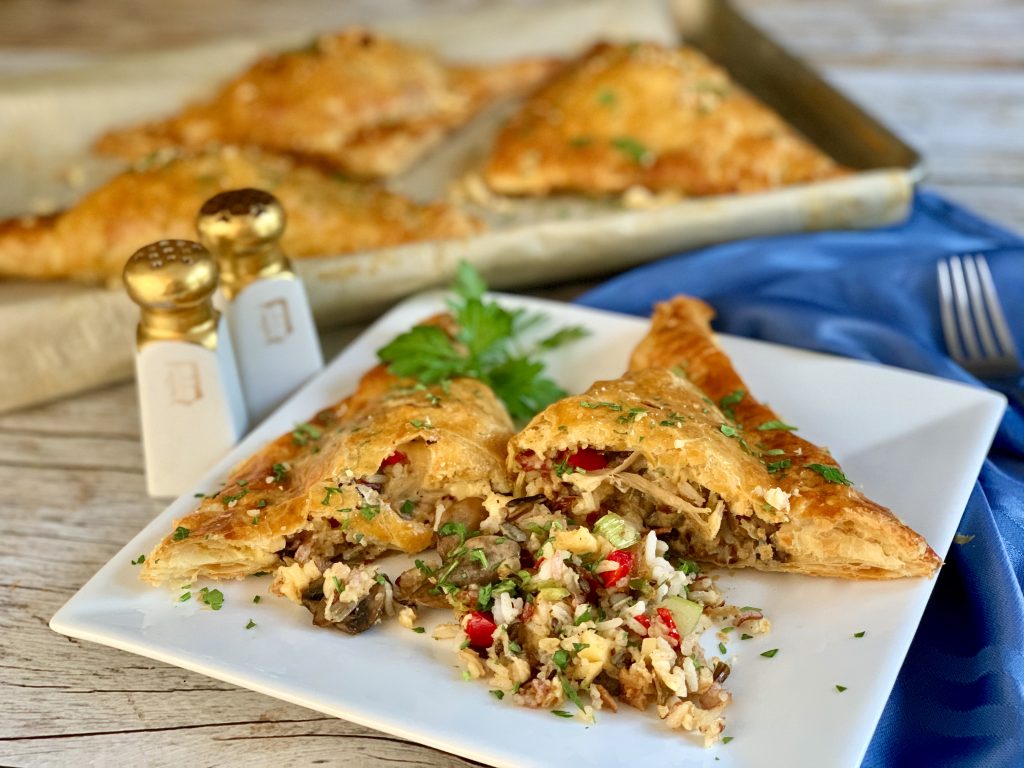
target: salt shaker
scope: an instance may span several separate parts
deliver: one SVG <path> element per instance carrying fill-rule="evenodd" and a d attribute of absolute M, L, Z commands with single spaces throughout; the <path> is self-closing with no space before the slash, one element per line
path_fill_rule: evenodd
<path fill-rule="evenodd" d="M 197 225 L 201 241 L 217 259 L 220 269 L 221 305 L 228 319 L 250 418 L 254 423 L 265 416 L 297 388 L 323 367 L 323 356 L 305 289 L 279 245 L 286 223 L 285 210 L 273 195 L 257 189 L 240 189 L 221 193 L 208 200 L 200 210 Z"/>
<path fill-rule="evenodd" d="M 246 428 L 245 404 L 231 341 L 224 318 L 213 306 L 212 299 L 217 286 L 218 266 L 207 250 L 198 243 L 186 240 L 163 240 L 139 249 L 127 262 L 122 275 L 129 296 L 142 309 L 137 332 L 136 367 L 146 465 L 147 489 L 151 496 L 176 496 L 188 490 L 233 447 Z"/>

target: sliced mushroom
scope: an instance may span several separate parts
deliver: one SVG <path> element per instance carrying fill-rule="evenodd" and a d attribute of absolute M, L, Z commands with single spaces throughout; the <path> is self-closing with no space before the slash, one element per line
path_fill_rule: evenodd
<path fill-rule="evenodd" d="M 332 627 L 348 634 L 358 634 L 370 628 L 380 620 L 384 608 L 386 592 L 382 584 L 375 584 L 364 597 L 341 614 L 334 614 L 333 620 L 326 617 L 326 605 L 323 589 L 324 580 L 322 578 L 311 583 L 302 596 L 303 605 L 313 614 L 313 624 L 320 627 Z"/>
<path fill-rule="evenodd" d="M 502 576 L 520 569 L 520 549 L 519 544 L 503 536 L 483 535 L 466 539 L 464 552 L 460 549 L 457 556 L 458 562 L 445 579 L 446 583 L 456 586 L 485 585 L 502 578 Z"/>
<path fill-rule="evenodd" d="M 435 585 L 419 568 L 413 567 L 402 573 L 396 581 L 395 599 L 399 602 L 434 608 L 445 608 L 449 606 L 446 596 L 439 591 L 435 592 Z M 428 566 L 435 570 L 440 566 L 440 560 L 435 557 L 428 562 Z"/>

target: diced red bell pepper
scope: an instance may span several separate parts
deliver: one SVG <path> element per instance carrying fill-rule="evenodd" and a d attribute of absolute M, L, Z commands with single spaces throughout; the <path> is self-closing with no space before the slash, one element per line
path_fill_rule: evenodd
<path fill-rule="evenodd" d="M 670 610 L 664 607 L 659 607 L 657 610 L 658 617 L 667 630 L 667 638 L 670 644 L 675 647 L 679 646 L 681 640 L 679 632 L 673 616 Z"/>
<path fill-rule="evenodd" d="M 497 627 L 491 614 L 478 611 L 469 612 L 464 628 L 471 646 L 477 648 L 489 648 L 493 642 L 493 634 Z"/>
<path fill-rule="evenodd" d="M 407 455 L 400 451 L 395 451 L 381 462 L 381 469 L 394 465 L 407 463 L 408 459 Z"/>
<path fill-rule="evenodd" d="M 568 466 L 578 470 L 591 471 L 595 471 L 603 469 L 607 466 L 607 462 L 603 453 L 593 448 L 583 448 L 578 450 L 567 458 L 567 462 Z"/>
<path fill-rule="evenodd" d="M 643 614 L 634 617 L 634 620 L 642 626 L 645 630 L 649 630 L 651 621 L 650 622 L 650 618 Z"/>
<path fill-rule="evenodd" d="M 616 563 L 618 568 L 602 571 L 599 574 L 604 584 L 605 588 L 611 588 L 631 572 L 633 564 L 633 556 L 628 550 L 617 550 L 610 553 L 605 559 Z"/>

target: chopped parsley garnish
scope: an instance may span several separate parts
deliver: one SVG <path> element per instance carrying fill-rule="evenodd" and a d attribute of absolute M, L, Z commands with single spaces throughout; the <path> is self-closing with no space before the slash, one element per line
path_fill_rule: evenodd
<path fill-rule="evenodd" d="M 253 598 L 252 603 L 257 604 L 261 602 L 261 596 L 256 594 Z"/>
<path fill-rule="evenodd" d="M 723 655 L 727 653 L 727 649 L 724 643 L 720 642 L 718 646 L 719 651 L 723 654 Z"/>
<path fill-rule="evenodd" d="M 725 627 L 720 630 L 722 634 L 728 634 L 734 631 L 736 627 L 732 626 L 727 626 L 729 627 Z"/>
<path fill-rule="evenodd" d="M 496 689 L 489 691 L 495 698 L 499 700 L 503 699 L 504 695 L 503 691 Z"/>
<path fill-rule="evenodd" d="M 243 488 L 236 494 L 223 496 L 221 500 L 226 506 L 231 506 L 242 498 L 248 493 L 248 489 Z"/>
<path fill-rule="evenodd" d="M 202 492 L 196 492 L 198 493 L 194 493 L 194 497 L 197 498 L 204 498 L 205 494 Z"/>
<path fill-rule="evenodd" d="M 175 541 L 180 541 L 186 539 L 190 534 L 190 530 L 182 526 L 178 526 L 173 533 L 172 538 Z"/>
<path fill-rule="evenodd" d="M 699 567 L 697 563 L 693 561 L 684 559 L 679 561 L 679 562 L 676 566 L 676 570 L 686 574 L 697 574 L 699 571 Z"/>
<path fill-rule="evenodd" d="M 617 421 L 620 423 L 632 423 L 638 420 L 640 416 L 641 416 L 647 412 L 644 408 L 635 407 L 629 409 L 627 412 L 618 417 Z"/>
<path fill-rule="evenodd" d="M 680 426 L 685 419 L 680 415 L 674 412 L 665 419 L 659 422 L 660 426 L 672 427 L 673 426 Z"/>
<path fill-rule="evenodd" d="M 551 710 L 552 714 L 558 717 L 565 718 L 572 718 L 575 716 L 571 713 L 563 710 Z"/>
<path fill-rule="evenodd" d="M 580 401 L 579 405 L 584 408 L 591 409 L 606 408 L 610 410 L 618 412 L 623 410 L 623 406 L 612 402 L 602 401 L 594 402 L 584 401 Z"/>
<path fill-rule="evenodd" d="M 815 463 L 806 465 L 810 469 L 822 476 L 827 482 L 837 484 L 848 485 L 852 485 L 839 468 Z"/>
<path fill-rule="evenodd" d="M 482 548 L 477 547 L 470 550 L 469 553 L 470 559 L 477 562 L 485 569 L 489 568 L 489 564 L 485 552 Z"/>
<path fill-rule="evenodd" d="M 723 745 L 729 743 L 735 738 L 731 736 L 724 736 L 721 741 L 722 741 Z"/>
<path fill-rule="evenodd" d="M 521 653 L 522 649 L 520 645 L 513 641 L 508 642 L 508 648 L 511 652 L 516 653 Z"/>
<path fill-rule="evenodd" d="M 415 503 L 411 500 L 406 499 L 401 505 L 399 510 L 399 514 L 403 517 L 408 518 L 412 515 L 415 509 Z"/>
<path fill-rule="evenodd" d="M 834 686 L 836 690 L 841 693 L 847 690 L 847 687 L 838 684 Z"/>
<path fill-rule="evenodd" d="M 860 631 L 854 634 L 855 639 L 856 638 L 862 638 L 866 635 L 866 631 Z"/>
<path fill-rule="evenodd" d="M 374 505 L 364 505 L 359 508 L 360 513 L 365 520 L 372 521 L 379 513 L 381 508 L 379 504 Z"/>
<path fill-rule="evenodd" d="M 255 526 L 259 524 L 260 520 L 259 516 L 258 515 L 254 515 L 251 519 L 251 525 Z"/>
<path fill-rule="evenodd" d="M 760 654 L 763 657 L 767 658 L 771 658 L 775 657 L 779 650 L 780 649 L 776 648 L 765 651 Z"/>
<path fill-rule="evenodd" d="M 765 467 L 770 474 L 775 474 L 788 468 L 792 465 L 792 461 L 788 458 L 773 462 L 768 462 Z"/>
<path fill-rule="evenodd" d="M 309 442 L 319 440 L 322 436 L 321 430 L 307 423 L 297 424 L 292 433 L 293 443 L 301 447 L 306 446 Z"/>
<path fill-rule="evenodd" d="M 599 103 L 605 106 L 611 106 L 615 104 L 617 100 L 617 95 L 611 88 L 602 88 L 597 94 L 596 98 Z"/>
<path fill-rule="evenodd" d="M 332 498 L 335 493 L 341 494 L 343 489 L 333 486 L 324 486 L 325 495 L 321 502 L 323 506 L 330 506 Z"/>
<path fill-rule="evenodd" d="M 421 634 L 425 633 L 425 628 L 421 626 L 416 626 L 412 628 L 412 631 L 416 633 Z"/>
<path fill-rule="evenodd" d="M 578 616 L 574 621 L 574 625 L 578 626 L 585 622 L 592 620 L 592 615 L 589 606 L 585 611 Z"/>
<path fill-rule="evenodd" d="M 731 438 L 735 438 L 739 435 L 739 431 L 735 427 L 725 424 L 720 424 L 720 431 L 726 436 Z"/>
<path fill-rule="evenodd" d="M 559 649 L 552 655 L 552 661 L 557 668 L 564 671 L 570 659 L 570 656 L 569 652 L 563 649 Z"/>
<path fill-rule="evenodd" d="M 723 397 L 720 401 L 719 406 L 725 416 L 731 420 L 735 421 L 734 406 L 741 402 L 745 395 L 745 390 L 741 389 L 737 389 Z"/>
<path fill-rule="evenodd" d="M 654 156 L 650 149 L 645 146 L 642 142 L 630 137 L 623 136 L 612 139 L 611 144 L 614 148 L 621 152 L 631 159 L 635 164 L 646 166 L 653 163 Z"/>
<path fill-rule="evenodd" d="M 345 587 L 340 581 L 337 576 L 332 574 L 331 577 L 333 585 L 335 589 L 336 593 L 340 594 L 344 591 Z"/>
<path fill-rule="evenodd" d="M 377 573 L 374 577 L 374 581 L 378 584 L 383 586 L 388 583 L 388 579 L 386 575 L 382 573 Z"/>
<path fill-rule="evenodd" d="M 568 455 L 566 455 L 558 462 L 553 465 L 553 469 L 556 475 L 560 478 L 567 474 L 571 474 L 575 471 L 573 467 L 568 466 Z"/>
<path fill-rule="evenodd" d="M 434 429 L 434 426 L 428 421 L 414 419 L 409 421 L 409 423 L 413 428 L 427 430 Z"/>
<path fill-rule="evenodd" d="M 269 500 L 265 499 L 260 499 L 255 505 L 256 508 L 260 508 L 261 509 L 267 506 Z"/>
<path fill-rule="evenodd" d="M 454 521 L 450 521 L 445 523 L 438 529 L 438 533 L 442 536 L 454 535 L 459 537 L 460 544 L 464 542 L 468 535 L 468 531 L 464 523 Z"/>
<path fill-rule="evenodd" d="M 185 602 L 191 599 L 192 595 L 190 591 L 186 591 L 179 597 L 178 602 Z"/>
<path fill-rule="evenodd" d="M 276 463 L 272 465 L 273 482 L 278 483 L 282 482 L 289 469 L 283 463 Z"/>
<path fill-rule="evenodd" d="M 140 554 L 137 559 L 131 560 L 131 565 L 139 565 L 145 562 L 145 554 Z"/>
<path fill-rule="evenodd" d="M 561 672 L 558 676 L 566 697 L 578 707 L 580 711 L 585 711 L 585 707 L 575 687 Z"/>
<path fill-rule="evenodd" d="M 245 629 L 249 630 L 257 626 L 255 622 L 250 618 L 248 622 L 245 626 Z"/>
<path fill-rule="evenodd" d="M 770 420 L 763 423 L 756 428 L 759 431 L 795 431 L 799 428 L 788 424 L 787 424 L 779 420 Z"/>
<path fill-rule="evenodd" d="M 210 590 L 204 586 L 198 593 L 201 601 L 215 611 L 221 610 L 224 600 L 224 596 L 222 592 L 216 589 Z"/>
<path fill-rule="evenodd" d="M 508 310 L 496 303 L 485 299 L 486 283 L 473 267 L 463 261 L 459 267 L 453 290 L 455 295 L 449 303 L 458 330 L 454 339 L 437 326 L 416 326 L 380 349 L 378 355 L 393 375 L 413 378 L 425 385 L 442 384 L 458 376 L 474 377 L 489 386 L 504 403 L 514 420 L 525 420 L 565 395 L 564 391 L 543 374 L 544 364 L 536 358 L 536 354 L 579 338 L 586 332 L 581 329 L 562 329 L 534 344 L 524 347 L 521 342 L 523 332 L 535 326 L 541 317 L 522 310 Z"/>

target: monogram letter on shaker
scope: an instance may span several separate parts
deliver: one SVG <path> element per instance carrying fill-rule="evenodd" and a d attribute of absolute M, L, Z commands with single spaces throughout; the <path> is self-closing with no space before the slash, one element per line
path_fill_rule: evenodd
<path fill-rule="evenodd" d="M 218 260 L 220 271 L 221 298 L 232 336 L 250 419 L 256 423 L 323 367 L 323 357 L 305 290 L 279 245 L 285 226 L 285 212 L 275 197 L 261 190 L 242 189 L 221 193 L 207 201 L 200 210 L 197 226 L 202 242 Z"/>

